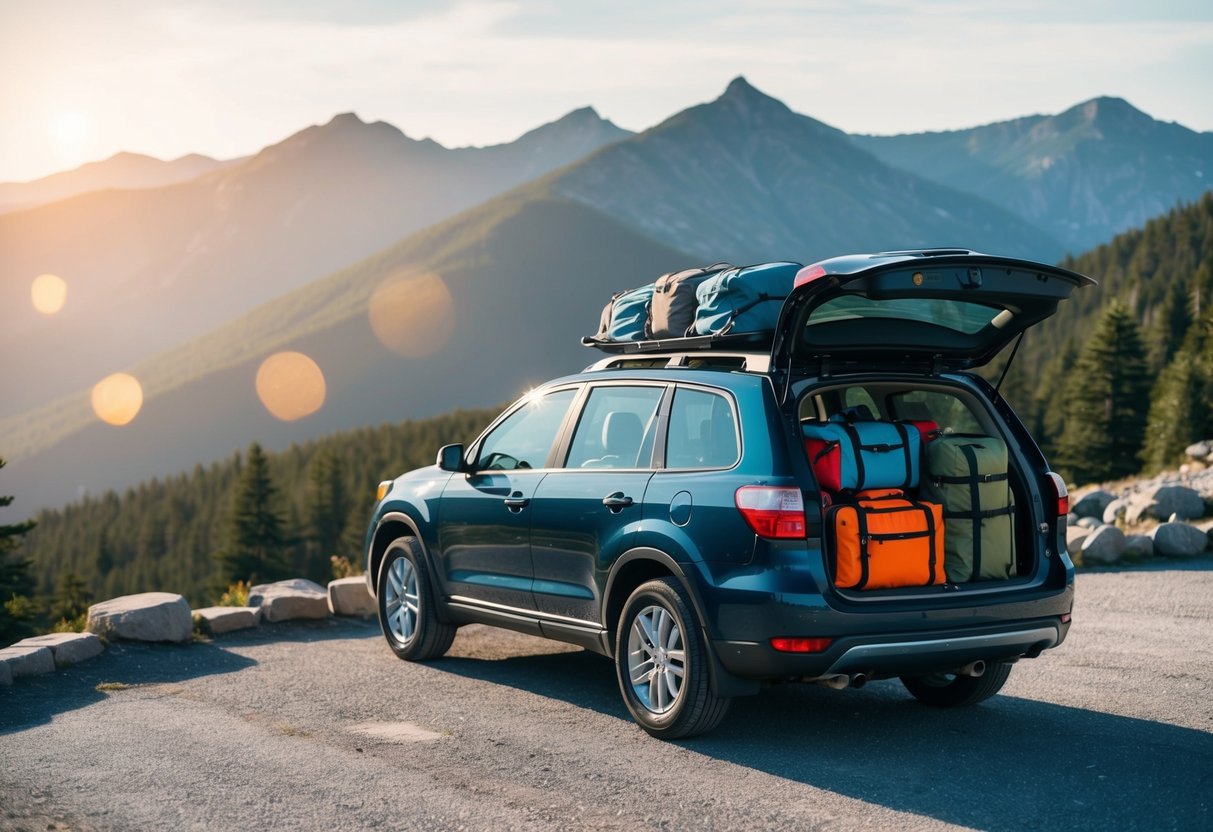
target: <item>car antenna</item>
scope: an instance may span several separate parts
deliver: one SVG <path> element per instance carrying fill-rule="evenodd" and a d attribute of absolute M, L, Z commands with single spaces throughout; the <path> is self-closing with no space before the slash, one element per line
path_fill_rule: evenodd
<path fill-rule="evenodd" d="M 1023 330 L 1019 335 L 1006 362 L 1002 371 L 994 388 L 995 394 L 1000 396 L 1000 389 L 1003 382 L 1016 355 L 1027 330 Z"/>

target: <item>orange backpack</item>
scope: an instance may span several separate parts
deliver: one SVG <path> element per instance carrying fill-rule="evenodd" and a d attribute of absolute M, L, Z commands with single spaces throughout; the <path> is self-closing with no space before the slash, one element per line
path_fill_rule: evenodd
<path fill-rule="evenodd" d="M 858 589 L 874 589 L 941 584 L 945 582 L 944 561 L 944 526 L 941 505 L 911 500 L 899 489 L 882 489 L 857 492 L 848 502 L 830 506 L 825 512 L 827 535 L 833 562 L 835 586 Z"/>

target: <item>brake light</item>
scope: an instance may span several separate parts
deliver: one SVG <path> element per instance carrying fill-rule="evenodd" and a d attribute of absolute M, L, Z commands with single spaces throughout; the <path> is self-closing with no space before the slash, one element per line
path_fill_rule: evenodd
<path fill-rule="evenodd" d="M 797 288 L 810 282 L 826 275 L 826 270 L 821 264 L 812 264 L 801 269 L 796 275 L 794 281 L 794 288 Z"/>
<path fill-rule="evenodd" d="M 820 653 L 828 649 L 832 642 L 832 638 L 814 637 L 776 637 L 769 640 L 771 645 L 776 651 L 794 653 Z"/>
<path fill-rule="evenodd" d="M 803 539 L 806 535 L 806 524 L 802 497 L 799 488 L 756 486 L 743 486 L 736 491 L 735 498 L 737 508 L 752 530 L 761 537 L 773 539 Z"/>
<path fill-rule="evenodd" d="M 1057 516 L 1060 518 L 1068 514 L 1070 506 L 1068 490 L 1063 478 L 1055 472 L 1049 472 L 1048 476 L 1052 484 L 1053 494 L 1056 501 Z"/>

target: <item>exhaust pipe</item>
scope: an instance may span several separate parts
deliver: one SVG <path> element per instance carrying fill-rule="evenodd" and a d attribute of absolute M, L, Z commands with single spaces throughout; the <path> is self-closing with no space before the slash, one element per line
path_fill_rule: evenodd
<path fill-rule="evenodd" d="M 864 673 L 857 673 L 850 676 L 850 686 L 857 689 L 862 688 L 869 680 L 869 676 Z"/>
<path fill-rule="evenodd" d="M 986 667 L 986 663 L 982 660 L 977 660 L 952 672 L 956 675 L 961 676 L 980 677 L 984 674 Z"/>

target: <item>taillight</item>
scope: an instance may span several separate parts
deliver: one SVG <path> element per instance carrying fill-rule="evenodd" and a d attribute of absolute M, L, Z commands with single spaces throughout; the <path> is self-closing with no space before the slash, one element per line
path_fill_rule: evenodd
<path fill-rule="evenodd" d="M 743 486 L 736 491 L 735 499 L 738 510 L 755 533 L 764 538 L 779 539 L 796 539 L 806 537 L 806 524 L 802 497 L 799 488 L 756 486 Z"/>
<path fill-rule="evenodd" d="M 832 638 L 814 637 L 776 637 L 769 640 L 771 645 L 776 651 L 795 653 L 818 653 L 826 651 L 832 643 Z"/>
<path fill-rule="evenodd" d="M 1069 496 L 1067 487 L 1063 478 L 1055 472 L 1049 472 L 1048 476 L 1052 484 L 1053 490 L 1053 495 L 1056 501 L 1057 517 L 1063 517 L 1069 513 Z"/>

